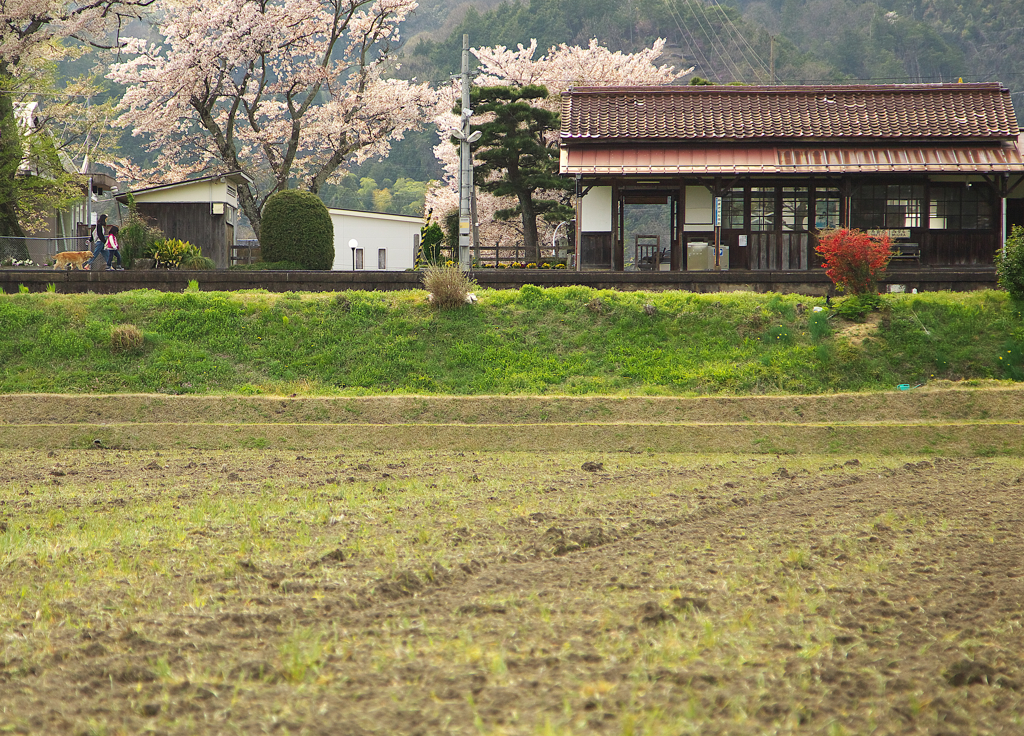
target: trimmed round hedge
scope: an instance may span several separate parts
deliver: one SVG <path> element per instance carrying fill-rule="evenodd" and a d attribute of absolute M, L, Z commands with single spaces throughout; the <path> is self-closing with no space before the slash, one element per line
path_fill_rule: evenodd
<path fill-rule="evenodd" d="M 289 261 L 299 263 L 307 270 L 331 270 L 334 259 L 334 241 L 333 224 L 326 207 L 316 195 L 306 191 L 284 190 L 271 196 L 263 207 L 259 237 L 262 260 L 266 262 Z"/>

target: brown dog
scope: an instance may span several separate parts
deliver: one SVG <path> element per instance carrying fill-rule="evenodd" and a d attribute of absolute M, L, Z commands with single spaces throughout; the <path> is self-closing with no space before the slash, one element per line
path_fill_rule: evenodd
<path fill-rule="evenodd" d="M 81 269 L 83 265 L 91 256 L 91 251 L 65 251 L 57 254 L 54 264 L 54 269 Z"/>

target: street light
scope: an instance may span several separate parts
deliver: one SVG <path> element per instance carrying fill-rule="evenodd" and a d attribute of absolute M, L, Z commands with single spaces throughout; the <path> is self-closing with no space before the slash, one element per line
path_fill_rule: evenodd
<path fill-rule="evenodd" d="M 351 250 L 352 258 L 352 270 L 354 273 L 356 264 L 355 257 L 355 253 L 358 247 L 358 243 L 356 239 L 352 238 L 354 239 L 350 239 L 348 244 Z"/>
<path fill-rule="evenodd" d="M 462 132 L 457 130 L 452 130 L 452 136 L 459 140 L 465 140 L 469 143 L 476 143 L 482 136 L 482 131 L 474 131 L 466 138 Z"/>

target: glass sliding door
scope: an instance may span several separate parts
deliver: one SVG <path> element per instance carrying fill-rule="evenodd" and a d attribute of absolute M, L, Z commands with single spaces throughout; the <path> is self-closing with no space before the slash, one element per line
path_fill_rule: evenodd
<path fill-rule="evenodd" d="M 623 271 L 650 271 L 669 270 L 671 265 L 671 253 L 673 238 L 673 209 L 676 198 L 670 194 L 653 192 L 649 193 L 625 192 L 622 199 L 622 221 Z"/>

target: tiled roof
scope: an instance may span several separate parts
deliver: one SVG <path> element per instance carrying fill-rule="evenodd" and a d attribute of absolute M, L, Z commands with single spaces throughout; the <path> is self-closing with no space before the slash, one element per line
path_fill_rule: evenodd
<path fill-rule="evenodd" d="M 570 145 L 585 140 L 754 140 L 938 140 L 1009 140 L 1019 134 L 1009 91 L 997 83 L 964 83 L 954 84 L 747 87 L 725 86 L 574 88 L 562 95 L 562 141 Z"/>

